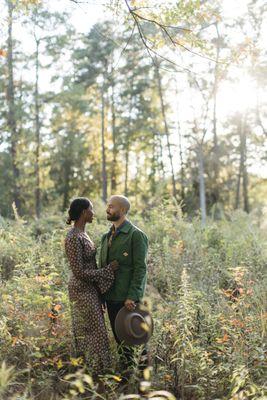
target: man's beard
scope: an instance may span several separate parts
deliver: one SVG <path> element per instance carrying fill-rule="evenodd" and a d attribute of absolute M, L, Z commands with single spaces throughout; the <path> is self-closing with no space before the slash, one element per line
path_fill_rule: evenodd
<path fill-rule="evenodd" d="M 107 214 L 107 220 L 114 222 L 119 220 L 120 219 L 120 215 L 119 214 L 115 214 L 111 215 L 112 214 Z"/>

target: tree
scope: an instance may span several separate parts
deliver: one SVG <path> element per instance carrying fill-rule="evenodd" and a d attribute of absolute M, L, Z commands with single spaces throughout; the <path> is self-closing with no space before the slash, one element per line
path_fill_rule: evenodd
<path fill-rule="evenodd" d="M 18 141 L 17 116 L 15 100 L 15 93 L 13 63 L 14 65 L 13 50 L 13 19 L 14 5 L 12 0 L 7 0 L 8 12 L 8 28 L 7 51 L 7 68 L 8 72 L 7 93 L 7 102 L 8 106 L 7 123 L 10 135 L 11 155 L 12 162 L 13 178 L 13 198 L 17 209 L 19 214 L 21 211 L 21 194 L 19 181 L 20 175 L 20 171 L 18 165 L 18 153 L 17 149 Z"/>
<path fill-rule="evenodd" d="M 113 156 L 112 166 L 111 185 L 116 186 L 116 158 L 117 154 L 116 143 L 115 120 L 115 105 L 114 98 L 115 78 L 113 70 L 113 54 L 115 46 L 114 41 L 104 40 L 109 37 L 112 25 L 108 20 L 104 25 L 104 30 L 98 23 L 93 27 L 86 37 L 82 38 L 82 44 L 79 48 L 75 50 L 74 54 L 76 70 L 76 81 L 82 84 L 86 89 L 91 88 L 97 88 L 99 92 L 99 97 L 101 113 L 101 132 L 102 176 L 102 198 L 105 202 L 107 198 L 108 179 L 107 175 L 106 136 L 105 122 L 107 115 L 106 108 L 108 103 L 106 98 L 111 87 L 112 121 Z M 102 40 L 99 42 L 99 32 L 101 29 Z"/>
<path fill-rule="evenodd" d="M 41 193 L 40 170 L 40 159 L 42 147 L 42 138 L 41 134 L 42 122 L 41 112 L 44 107 L 41 105 L 41 101 L 44 96 L 40 96 L 39 80 L 40 78 L 40 68 L 44 68 L 40 60 L 42 56 L 40 53 L 41 50 L 53 58 L 53 66 L 58 60 L 62 44 L 66 49 L 72 36 L 73 31 L 66 22 L 68 17 L 67 13 L 52 13 L 46 10 L 39 5 L 35 5 L 31 10 L 30 21 L 31 23 L 30 28 L 35 44 L 35 53 L 33 56 L 35 73 L 34 94 L 34 107 L 35 125 L 34 129 L 35 133 L 35 204 L 35 213 L 37 218 L 40 218 L 41 212 Z M 60 29 L 63 25 L 67 32 L 63 34 L 60 33 Z"/>
<path fill-rule="evenodd" d="M 159 65 L 155 64 L 155 75 L 157 82 L 160 101 L 162 117 L 164 125 L 164 130 L 166 138 L 167 143 L 168 155 L 170 163 L 171 168 L 172 190 L 172 194 L 175 199 L 177 195 L 177 193 L 175 179 L 173 160 L 170 141 L 170 135 L 166 112 L 166 107 L 163 96 L 162 81 L 159 69 Z"/>

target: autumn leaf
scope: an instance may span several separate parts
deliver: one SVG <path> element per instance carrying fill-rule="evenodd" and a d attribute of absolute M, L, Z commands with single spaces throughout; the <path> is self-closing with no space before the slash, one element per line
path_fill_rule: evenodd
<path fill-rule="evenodd" d="M 172 376 L 168 374 L 164 375 L 164 380 L 168 382 L 171 382 L 172 380 Z"/>
<path fill-rule="evenodd" d="M 3 49 L 0 49 L 0 56 L 5 57 L 7 56 L 7 52 Z"/>
<path fill-rule="evenodd" d="M 121 377 L 114 375 L 112 377 L 115 381 L 119 382 L 123 379 Z"/>
<path fill-rule="evenodd" d="M 235 319 L 234 318 L 231 322 L 231 323 L 233 326 L 242 328 L 244 327 L 244 323 L 242 321 Z"/>
<path fill-rule="evenodd" d="M 86 383 L 91 387 L 93 387 L 93 381 L 92 377 L 87 374 L 86 373 L 83 377 L 84 382 Z"/>
<path fill-rule="evenodd" d="M 147 324 L 145 323 L 141 323 L 140 326 L 145 332 L 149 332 L 149 328 Z"/>
<path fill-rule="evenodd" d="M 240 287 L 240 288 L 237 289 L 240 295 L 244 294 L 244 289 Z"/>
<path fill-rule="evenodd" d="M 12 346 L 13 348 L 16 344 L 18 340 L 18 338 L 17 337 L 13 337 L 12 340 Z"/>
<path fill-rule="evenodd" d="M 224 343 L 228 341 L 229 339 L 229 337 L 227 333 L 226 332 L 222 338 L 216 338 L 216 342 L 219 343 Z"/>
<path fill-rule="evenodd" d="M 183 254 L 183 253 L 185 249 L 185 244 L 183 240 L 179 240 L 177 243 L 177 247 L 178 253 L 179 255 Z"/>
<path fill-rule="evenodd" d="M 232 290 L 230 289 L 222 289 L 223 294 L 227 297 L 230 298 L 232 295 Z"/>
<path fill-rule="evenodd" d="M 70 361 L 73 366 L 77 366 L 81 364 L 82 363 L 82 359 L 81 357 L 77 358 L 72 358 L 71 356 Z"/>
<path fill-rule="evenodd" d="M 150 368 L 148 367 L 144 369 L 143 374 L 144 378 L 146 381 L 150 380 L 150 376 L 151 376 L 150 372 Z"/>

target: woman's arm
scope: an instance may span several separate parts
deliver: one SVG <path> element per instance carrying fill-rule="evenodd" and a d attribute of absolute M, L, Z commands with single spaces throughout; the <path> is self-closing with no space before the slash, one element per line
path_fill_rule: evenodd
<path fill-rule="evenodd" d="M 101 281 L 106 276 L 110 276 L 110 275 L 114 276 L 114 267 L 110 264 L 100 269 L 94 269 L 84 268 L 83 257 L 83 247 L 81 242 L 77 236 L 73 236 L 66 239 L 65 246 L 66 252 L 72 272 L 75 277 L 80 280 L 84 280 L 92 282 L 96 282 Z"/>

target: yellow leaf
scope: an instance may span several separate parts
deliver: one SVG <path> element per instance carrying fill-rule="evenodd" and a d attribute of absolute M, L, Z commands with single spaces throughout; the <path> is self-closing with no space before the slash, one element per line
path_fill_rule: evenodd
<path fill-rule="evenodd" d="M 72 358 L 71 356 L 70 361 L 73 366 L 77 366 L 80 365 L 81 361 L 81 358 Z"/>
<path fill-rule="evenodd" d="M 147 324 L 145 323 L 141 323 L 141 325 L 140 325 L 142 329 L 146 332 L 149 332 L 149 328 Z"/>
<path fill-rule="evenodd" d="M 83 377 L 84 382 L 85 382 L 91 387 L 93 387 L 93 380 L 91 376 L 87 374 L 86 373 Z"/>
<path fill-rule="evenodd" d="M 149 368 L 145 368 L 143 372 L 144 379 L 147 381 L 150 379 L 150 368 L 148 367 Z"/>
<path fill-rule="evenodd" d="M 165 375 L 164 376 L 164 380 L 169 382 L 172 381 L 172 376 L 168 374 L 167 374 Z"/>
<path fill-rule="evenodd" d="M 112 377 L 115 381 L 119 382 L 123 379 L 121 377 L 114 375 Z"/>
<path fill-rule="evenodd" d="M 85 391 L 85 389 L 83 383 L 80 379 L 77 379 L 74 383 L 75 387 L 76 386 L 80 393 L 84 393 Z"/>
<path fill-rule="evenodd" d="M 78 359 L 72 358 L 70 360 L 72 365 L 74 366 L 78 366 L 79 364 Z"/>

